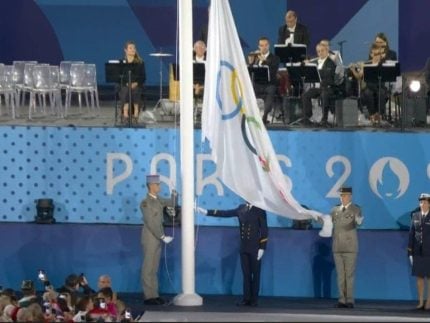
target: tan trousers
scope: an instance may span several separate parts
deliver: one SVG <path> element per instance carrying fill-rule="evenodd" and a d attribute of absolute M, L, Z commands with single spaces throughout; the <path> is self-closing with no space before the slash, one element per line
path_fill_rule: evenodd
<path fill-rule="evenodd" d="M 143 261 L 141 275 L 141 280 L 145 299 L 155 298 L 159 297 L 158 287 L 158 272 L 161 254 L 161 244 L 158 240 L 150 239 L 145 237 L 143 240 Z"/>
<path fill-rule="evenodd" d="M 355 272 L 357 253 L 334 253 L 334 258 L 337 274 L 337 281 L 339 293 L 338 301 L 342 303 L 354 303 L 354 286 Z"/>

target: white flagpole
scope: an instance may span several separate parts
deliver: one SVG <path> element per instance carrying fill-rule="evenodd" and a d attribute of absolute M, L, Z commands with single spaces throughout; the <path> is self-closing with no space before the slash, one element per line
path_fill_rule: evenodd
<path fill-rule="evenodd" d="M 182 187 L 181 236 L 182 255 L 181 259 L 182 263 L 182 293 L 175 296 L 173 301 L 175 305 L 184 306 L 193 306 L 202 305 L 204 299 L 195 293 L 195 260 L 194 237 L 194 212 L 193 208 L 194 200 L 194 135 L 193 112 L 193 73 L 192 50 L 193 46 L 192 39 L 192 0 L 178 0 L 179 18 L 179 45 L 180 61 L 179 59 L 181 77 L 180 84 L 180 91 L 181 95 L 180 104 L 180 140 Z"/>

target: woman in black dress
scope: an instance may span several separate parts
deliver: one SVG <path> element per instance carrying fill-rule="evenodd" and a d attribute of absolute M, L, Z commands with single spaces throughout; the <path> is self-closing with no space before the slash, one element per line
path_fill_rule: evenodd
<path fill-rule="evenodd" d="M 129 113 L 132 114 L 133 120 L 136 124 L 139 113 L 139 107 L 142 106 L 142 96 L 143 88 L 146 77 L 144 63 L 142 59 L 137 52 L 136 45 L 133 41 L 127 41 L 124 46 L 124 58 L 123 63 L 127 64 L 124 68 L 124 74 L 122 80 L 121 88 L 119 92 L 119 96 L 123 122 L 127 122 L 129 117 Z M 131 88 L 129 87 L 128 70 L 131 70 Z M 130 101 L 132 102 L 133 110 L 130 112 L 129 105 Z M 130 99 L 129 95 L 130 89 L 131 91 L 131 100 Z"/>

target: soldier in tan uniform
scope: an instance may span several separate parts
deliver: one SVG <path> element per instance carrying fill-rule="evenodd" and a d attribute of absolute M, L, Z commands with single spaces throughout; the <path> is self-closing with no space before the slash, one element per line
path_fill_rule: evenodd
<path fill-rule="evenodd" d="M 332 247 L 337 275 L 337 279 L 339 294 L 338 302 L 335 307 L 342 308 L 354 308 L 354 285 L 356 262 L 358 250 L 357 226 L 361 225 L 363 218 L 360 207 L 352 202 L 352 187 L 342 187 L 340 190 L 340 198 L 341 204 L 333 208 L 330 213 L 332 218 L 333 226 L 333 243 Z"/>
<path fill-rule="evenodd" d="M 167 302 L 159 297 L 158 286 L 158 271 L 161 254 L 161 242 L 168 244 L 174 239 L 164 234 L 163 221 L 163 209 L 167 206 L 173 206 L 173 199 L 164 199 L 159 197 L 158 194 L 160 191 L 160 179 L 159 175 L 149 175 L 146 177 L 148 192 L 147 197 L 141 202 L 140 207 L 143 217 L 143 227 L 141 237 L 141 241 L 143 249 L 143 262 L 141 274 L 141 278 L 145 300 L 143 304 L 150 305 L 162 305 Z M 172 195 L 176 195 L 176 191 L 172 191 Z"/>

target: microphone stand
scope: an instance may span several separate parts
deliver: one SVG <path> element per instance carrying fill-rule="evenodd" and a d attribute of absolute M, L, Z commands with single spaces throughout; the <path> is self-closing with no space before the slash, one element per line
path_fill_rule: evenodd
<path fill-rule="evenodd" d="M 339 47 L 340 54 L 343 60 L 343 45 L 346 41 L 347 40 L 342 40 L 337 43 Z"/>
<path fill-rule="evenodd" d="M 129 116 L 128 125 L 130 128 L 132 125 L 132 114 L 134 114 L 134 112 L 132 106 L 132 92 L 131 75 L 131 71 L 129 68 L 128 73 L 128 83 L 129 105 L 128 114 L 129 112 L 128 118 Z"/>

